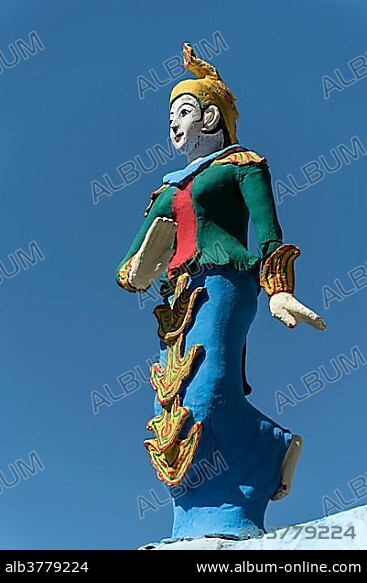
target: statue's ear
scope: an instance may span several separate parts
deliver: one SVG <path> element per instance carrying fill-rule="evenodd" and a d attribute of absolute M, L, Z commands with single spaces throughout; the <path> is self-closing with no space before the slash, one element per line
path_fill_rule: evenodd
<path fill-rule="evenodd" d="M 203 118 L 203 132 L 213 132 L 216 128 L 220 121 L 221 117 L 220 110 L 216 105 L 213 104 L 206 107 L 204 111 Z"/>

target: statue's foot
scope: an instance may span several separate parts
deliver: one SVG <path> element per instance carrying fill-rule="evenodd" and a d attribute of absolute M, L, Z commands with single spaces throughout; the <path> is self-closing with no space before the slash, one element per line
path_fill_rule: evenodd
<path fill-rule="evenodd" d="M 292 482 L 297 462 L 301 453 L 303 441 L 301 436 L 297 435 L 294 435 L 284 458 L 282 466 L 282 470 L 281 485 L 272 496 L 271 500 L 275 501 L 282 500 L 286 496 L 290 494 L 291 490 Z"/>

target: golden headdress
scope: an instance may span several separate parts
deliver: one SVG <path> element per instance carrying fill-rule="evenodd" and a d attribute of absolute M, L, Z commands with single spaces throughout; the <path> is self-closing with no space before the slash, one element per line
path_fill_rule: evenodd
<path fill-rule="evenodd" d="M 203 106 L 214 104 L 218 107 L 223 117 L 232 144 L 237 143 L 236 128 L 236 121 L 238 117 L 238 112 L 235 104 L 236 98 L 222 80 L 217 70 L 211 65 L 195 55 L 192 47 L 188 43 L 184 43 L 182 51 L 183 55 L 183 63 L 185 68 L 196 75 L 197 79 L 189 79 L 179 82 L 173 89 L 170 96 L 170 103 L 180 95 L 187 93 L 194 95 Z"/>

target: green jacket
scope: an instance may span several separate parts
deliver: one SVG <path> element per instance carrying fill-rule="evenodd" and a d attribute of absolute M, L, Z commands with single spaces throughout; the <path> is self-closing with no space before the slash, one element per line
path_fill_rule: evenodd
<path fill-rule="evenodd" d="M 247 271 L 257 266 L 282 244 L 282 232 L 277 217 L 272 190 L 270 173 L 265 159 L 242 148 L 238 148 L 234 153 L 226 153 L 211 161 L 209 165 L 202 167 L 192 176 L 191 197 L 196 219 L 196 251 L 193 260 L 201 265 L 229 266 L 239 271 Z M 176 218 L 173 212 L 173 202 L 177 189 L 177 185 L 163 185 L 153 196 L 153 202 L 145 219 L 128 252 L 119 265 L 118 270 L 138 251 L 150 226 L 156 217 Z M 258 238 L 258 254 L 251 253 L 248 249 L 248 219 L 252 220 Z"/>

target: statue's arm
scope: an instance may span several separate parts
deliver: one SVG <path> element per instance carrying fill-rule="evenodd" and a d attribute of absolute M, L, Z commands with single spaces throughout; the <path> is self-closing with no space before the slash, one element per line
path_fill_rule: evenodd
<path fill-rule="evenodd" d="M 145 219 L 128 252 L 118 266 L 116 277 L 118 285 L 128 291 L 133 292 L 145 291 L 157 277 L 166 269 L 173 252 L 173 245 L 176 229 L 176 225 L 170 216 L 159 216 L 163 214 L 167 215 L 171 214 L 165 209 L 161 208 L 157 201 L 152 207 L 148 215 Z"/>
<path fill-rule="evenodd" d="M 236 167 L 238 183 L 242 194 L 249 211 L 252 222 L 254 226 L 258 241 L 261 260 L 264 261 L 266 257 L 282 245 L 283 239 L 282 230 L 278 221 L 272 189 L 270 173 L 265 162 L 259 164 L 241 165 Z"/>
<path fill-rule="evenodd" d="M 260 276 L 260 284 L 269 296 L 269 305 L 271 314 L 290 328 L 294 328 L 298 322 L 305 322 L 321 330 L 325 329 L 326 325 L 320 316 L 298 301 L 293 295 L 295 285 L 294 262 L 301 252 L 295 245 L 283 243 L 282 231 L 277 216 L 271 184 L 271 178 L 266 162 L 242 168 L 239 166 L 237 171 L 240 188 L 250 213 L 258 239 L 262 264 Z"/>

